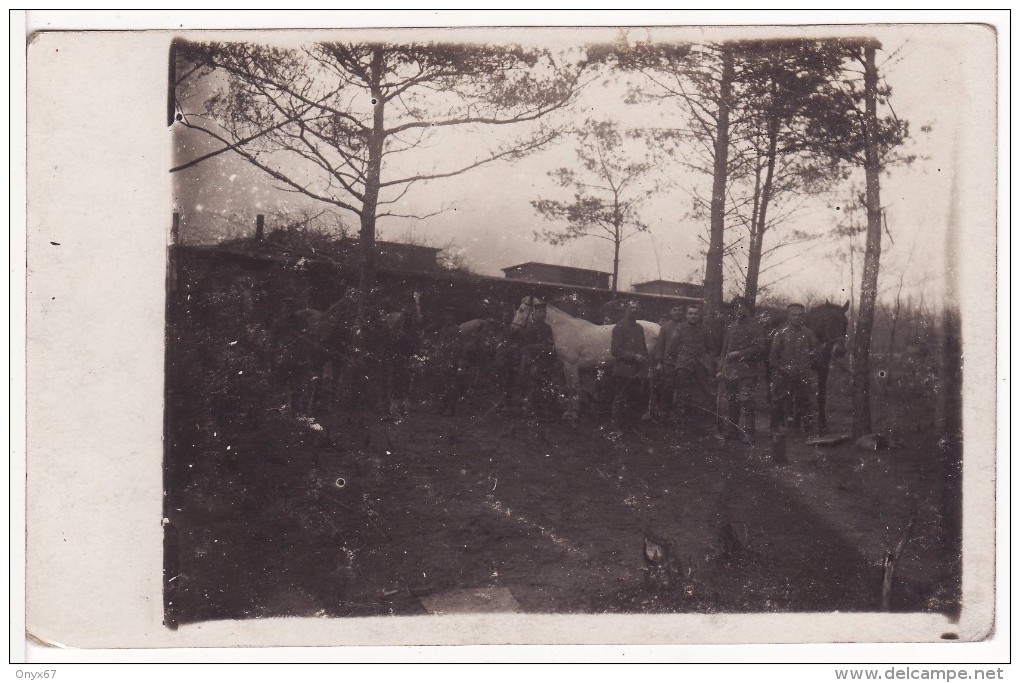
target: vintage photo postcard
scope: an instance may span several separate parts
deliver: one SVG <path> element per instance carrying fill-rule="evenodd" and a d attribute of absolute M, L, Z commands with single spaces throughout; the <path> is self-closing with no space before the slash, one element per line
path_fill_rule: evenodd
<path fill-rule="evenodd" d="M 499 27 L 35 32 L 27 45 L 27 285 L 26 630 L 36 642 L 73 648 L 352 645 L 930 643 L 985 640 L 996 628 L 996 490 L 996 447 L 997 33 L 983 24 Z"/>

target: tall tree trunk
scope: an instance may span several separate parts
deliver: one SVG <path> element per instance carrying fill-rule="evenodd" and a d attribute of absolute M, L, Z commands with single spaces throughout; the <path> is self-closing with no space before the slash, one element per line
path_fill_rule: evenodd
<path fill-rule="evenodd" d="M 769 124 L 769 145 L 767 166 L 765 179 L 760 192 L 760 198 L 756 200 L 757 211 L 753 219 L 751 235 L 748 250 L 748 261 L 745 286 L 745 297 L 751 306 L 755 305 L 758 288 L 758 283 L 761 264 L 764 235 L 767 223 L 767 211 L 772 193 L 778 143 L 778 120 L 772 119 Z"/>
<path fill-rule="evenodd" d="M 734 77 L 734 60 L 732 50 L 729 46 L 722 46 L 722 68 L 718 95 L 714 155 L 713 182 L 711 209 L 709 246 L 706 258 L 704 290 L 705 305 L 710 316 L 718 311 L 723 298 L 723 270 L 725 215 L 725 196 L 726 192 L 729 142 L 729 128 L 730 102 Z"/>
<path fill-rule="evenodd" d="M 383 64 L 383 54 L 381 46 L 373 51 L 371 66 L 371 94 L 374 107 L 372 131 L 369 136 L 368 147 L 368 161 L 366 171 L 364 196 L 360 218 L 360 230 L 359 234 L 360 254 L 358 315 L 359 321 L 364 319 L 364 300 L 375 283 L 376 227 L 376 217 L 380 188 L 381 171 L 385 132 L 384 103 L 381 87 Z"/>
<path fill-rule="evenodd" d="M 847 343 L 851 350 L 854 346 L 854 342 L 856 326 L 856 310 L 853 303 L 856 297 L 856 280 L 855 259 L 856 251 L 854 243 L 854 236 L 851 234 L 849 238 L 849 256 L 850 278 L 850 293 L 849 300 L 851 304 L 848 310 L 848 329 L 849 331 Z M 853 369 L 853 360 L 852 353 L 849 360 L 851 373 Z"/>
<path fill-rule="evenodd" d="M 941 383 L 937 404 L 938 420 L 937 429 L 940 436 L 937 453 L 937 480 L 940 491 L 942 522 L 940 538 L 944 560 L 948 568 L 947 597 L 955 603 L 946 611 L 951 615 L 958 615 L 961 594 L 960 575 L 962 564 L 962 478 L 963 436 L 962 421 L 963 387 L 962 324 L 959 303 L 959 284 L 955 275 L 960 270 L 952 268 L 946 282 L 945 306 L 942 313 L 942 345 L 939 370 Z M 957 260 L 958 248 L 959 203 L 955 176 L 951 190 L 951 215 L 947 237 L 947 252 L 952 265 Z"/>
<path fill-rule="evenodd" d="M 868 220 L 860 299 L 852 353 L 853 363 L 852 392 L 853 420 L 853 432 L 856 437 L 872 431 L 870 394 L 870 358 L 881 251 L 881 237 L 880 164 L 877 135 L 877 69 L 875 63 L 875 46 L 865 46 L 865 118 L 866 148 L 865 153 L 866 199 Z"/>
<path fill-rule="evenodd" d="M 761 192 L 763 168 L 760 156 L 755 161 L 754 177 L 755 181 L 754 190 L 752 194 L 752 211 L 748 231 L 749 243 L 753 242 L 758 222 L 758 216 L 761 199 Z M 748 287 L 747 274 L 745 269 L 743 287 L 745 294 L 745 298 Z M 750 254 L 752 250 L 749 248 L 748 253 Z"/>
<path fill-rule="evenodd" d="M 613 264 L 613 270 L 611 284 L 611 291 L 615 294 L 618 290 L 618 278 L 621 244 L 624 237 L 624 214 L 622 209 L 619 190 L 614 185 L 613 224 L 614 253 Z"/>
<path fill-rule="evenodd" d="M 748 257 L 744 296 L 748 303 L 753 308 L 756 304 L 756 299 L 758 291 L 758 278 L 760 269 L 763 237 L 757 230 L 751 237 L 748 250 Z"/>
<path fill-rule="evenodd" d="M 611 291 L 615 294 L 618 290 L 618 274 L 619 268 L 621 240 L 619 237 L 619 227 L 617 230 L 617 237 L 614 241 L 614 249 L 613 268 L 611 284 Z"/>

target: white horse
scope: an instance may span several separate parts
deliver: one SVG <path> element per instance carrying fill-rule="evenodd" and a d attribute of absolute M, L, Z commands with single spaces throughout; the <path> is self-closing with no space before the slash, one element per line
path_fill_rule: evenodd
<path fill-rule="evenodd" d="M 580 370 L 612 361 L 611 342 L 613 325 L 598 325 L 572 316 L 550 304 L 546 304 L 546 321 L 552 329 L 557 356 L 563 364 L 567 383 L 568 407 L 563 417 L 575 420 L 578 416 L 580 385 Z M 518 329 L 531 322 L 533 307 L 541 301 L 535 297 L 529 296 L 524 298 L 517 310 L 511 324 L 513 329 Z M 644 331 L 646 347 L 650 353 L 656 342 L 661 327 L 653 322 L 638 320 Z"/>

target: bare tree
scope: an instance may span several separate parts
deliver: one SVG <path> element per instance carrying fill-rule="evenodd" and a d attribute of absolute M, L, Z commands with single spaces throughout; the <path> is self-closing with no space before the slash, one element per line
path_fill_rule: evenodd
<path fill-rule="evenodd" d="M 810 125 L 818 127 L 815 137 L 819 142 L 819 149 L 834 159 L 863 169 L 865 177 L 865 204 L 867 212 L 867 225 L 860 298 L 852 348 L 853 375 L 852 379 L 853 431 L 858 435 L 871 431 L 870 383 L 871 379 L 870 359 L 881 252 L 883 210 L 880 197 L 880 176 L 883 170 L 896 161 L 910 161 L 894 157 L 894 151 L 907 137 L 907 125 L 892 113 L 882 118 L 878 116 L 879 99 L 888 104 L 891 90 L 881 83 L 875 60 L 876 51 L 880 46 L 875 39 L 841 41 L 847 61 L 843 78 L 835 83 L 834 106 L 826 108 Z M 863 66 L 863 74 L 850 66 Z"/>
<path fill-rule="evenodd" d="M 718 48 L 720 71 L 717 91 L 715 79 L 709 79 L 710 89 L 703 85 L 700 90 L 712 94 L 702 98 L 715 104 L 715 116 L 711 117 L 712 109 L 701 106 L 704 115 L 699 117 L 699 123 L 715 121 L 712 193 L 709 247 L 706 259 L 704 290 L 709 311 L 717 310 L 722 300 L 723 276 L 722 267 L 725 224 L 725 199 L 727 180 L 731 100 L 735 71 L 732 47 L 723 45 Z"/>
<path fill-rule="evenodd" d="M 571 103 L 579 88 L 580 66 L 563 66 L 550 52 L 516 47 L 443 44 L 321 43 L 293 50 L 246 43 L 179 45 L 181 59 L 203 67 L 196 73 L 209 80 L 210 93 L 195 110 L 179 112 L 181 126 L 221 143 L 220 152 L 231 151 L 275 180 L 280 189 L 298 193 L 355 214 L 360 221 L 361 291 L 366 291 L 374 281 L 376 221 L 387 216 L 406 216 L 397 207 L 411 189 L 427 181 L 451 177 L 496 161 L 517 159 L 546 145 L 560 134 L 560 129 L 541 124 L 543 117 Z M 452 153 L 430 164 L 425 150 L 437 144 L 446 129 L 474 130 L 491 126 L 510 126 L 519 133 L 475 156 L 459 159 Z M 192 167 L 211 153 L 177 166 L 178 171 Z"/>
<path fill-rule="evenodd" d="M 895 345 L 896 337 L 900 320 L 902 296 L 906 276 L 912 262 L 916 248 L 916 240 L 912 244 L 905 263 L 899 268 L 898 279 L 891 318 L 888 343 L 888 352 L 893 353 L 895 349 Z"/>
<path fill-rule="evenodd" d="M 817 131 L 809 125 L 812 118 L 832 105 L 832 83 L 839 75 L 844 56 L 840 44 L 827 40 L 778 40 L 742 42 L 735 46 L 741 64 L 738 83 L 740 98 L 735 104 L 736 122 L 732 135 L 730 201 L 747 233 L 743 274 L 745 298 L 753 303 L 757 297 L 764 259 L 785 247 L 809 241 L 821 236 L 796 230 L 779 236 L 775 229 L 793 218 L 809 197 L 825 191 L 844 175 L 840 168 L 826 157 L 815 153 L 811 133 Z M 766 237 L 773 235 L 772 246 L 766 247 Z"/>
<path fill-rule="evenodd" d="M 562 167 L 549 173 L 559 186 L 575 192 L 571 201 L 543 199 L 533 201 L 532 205 L 545 218 L 559 225 L 535 233 L 535 237 L 553 244 L 561 244 L 576 239 L 590 237 L 609 241 L 613 248 L 612 291 L 617 292 L 621 244 L 628 238 L 648 230 L 648 226 L 640 220 L 638 209 L 643 199 L 655 191 L 656 185 L 651 179 L 652 163 L 646 158 L 636 161 L 629 147 L 642 144 L 636 140 L 639 134 L 622 132 L 614 122 L 588 120 L 577 132 L 576 154 L 580 164 L 580 171 Z"/>
<path fill-rule="evenodd" d="M 835 246 L 833 255 L 841 262 L 847 264 L 849 275 L 847 282 L 849 289 L 849 299 L 851 303 L 849 310 L 849 331 L 851 346 L 854 332 L 857 306 L 856 301 L 858 263 L 864 250 L 861 238 L 867 227 L 860 214 L 864 206 L 864 194 L 857 188 L 851 188 L 844 200 L 833 208 L 840 213 L 840 218 L 829 232 Z"/>
<path fill-rule="evenodd" d="M 729 155 L 730 148 L 731 112 L 735 98 L 734 85 L 738 77 L 733 43 L 694 44 L 641 42 L 628 44 L 625 37 L 620 43 L 589 52 L 592 58 L 612 63 L 621 69 L 641 74 L 644 82 L 633 86 L 631 97 L 635 100 L 646 99 L 677 102 L 681 113 L 674 128 L 662 131 L 663 136 L 694 144 L 686 152 L 694 158 L 687 160 L 693 167 L 710 173 L 712 178 L 712 193 L 708 204 L 709 224 L 704 274 L 704 296 L 707 313 L 716 312 L 722 302 L 728 174 L 730 170 Z"/>
<path fill-rule="evenodd" d="M 683 146 L 683 164 L 712 178 L 710 197 L 702 197 L 694 190 L 694 216 L 707 219 L 704 284 L 707 308 L 714 309 L 722 299 L 726 269 L 739 280 L 742 292 L 752 300 L 757 296 L 763 260 L 789 245 L 798 244 L 819 236 L 795 231 L 767 245 L 766 234 L 792 217 L 808 195 L 828 186 L 841 176 L 839 168 L 827 156 L 814 153 L 810 135 L 818 130 L 806 125 L 817 109 L 833 105 L 827 97 L 831 81 L 839 76 L 845 53 L 842 44 L 828 40 L 780 40 L 693 44 L 625 43 L 604 48 L 605 59 L 624 69 L 641 74 L 645 78 L 632 85 L 632 100 L 677 101 L 683 113 L 676 127 L 660 131 L 661 139 Z M 745 226 L 747 236 L 734 238 L 727 230 L 736 225 Z"/>

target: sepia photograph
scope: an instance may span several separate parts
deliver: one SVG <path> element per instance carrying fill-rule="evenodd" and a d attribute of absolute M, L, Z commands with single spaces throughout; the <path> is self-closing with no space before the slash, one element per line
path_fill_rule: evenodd
<path fill-rule="evenodd" d="M 166 209 L 140 231 L 160 242 L 143 281 L 163 298 L 145 329 L 157 400 L 144 402 L 153 445 L 143 456 L 162 493 L 145 502 L 159 524 L 147 580 L 159 589 L 145 610 L 169 639 L 217 624 L 312 623 L 373 626 L 361 644 L 979 641 L 993 629 L 994 570 L 995 372 L 995 29 L 977 24 L 370 28 L 344 30 L 176 31 L 148 37 L 164 56 L 162 97 L 145 108 L 167 167 L 150 183 Z M 43 32 L 28 51 L 30 107 L 35 63 L 43 74 L 61 50 L 87 51 L 90 41 Z M 538 619 L 569 616 L 544 630 L 485 628 L 422 636 L 460 618 Z M 591 627 L 602 618 L 698 619 L 659 630 Z M 58 249 L 60 240 L 32 229 L 28 252 Z M 34 578 L 29 542 L 28 607 L 50 579 Z M 32 534 L 33 460 L 29 417 L 29 538 Z M 750 618 L 754 627 L 720 628 L 717 620 Z M 867 628 L 825 624 L 871 615 Z M 965 417 L 983 394 L 982 422 Z M 29 295 L 29 375 L 32 371 L 32 299 Z M 992 288 L 975 289 L 974 269 Z M 33 212 L 30 133 L 29 214 Z M 416 635 L 392 636 L 410 622 Z"/>
<path fill-rule="evenodd" d="M 168 310 L 167 419 L 167 617 L 170 624 L 216 618 L 396 615 L 473 611 L 622 612 L 955 611 L 959 606 L 959 366 L 944 305 L 944 269 L 930 246 L 949 213 L 951 149 L 930 147 L 952 131 L 914 92 L 893 93 L 894 79 L 938 78 L 923 38 L 884 45 L 876 38 L 782 38 L 682 43 L 652 30 L 550 34 L 545 41 L 493 30 L 489 42 L 434 42 L 424 34 L 393 42 L 174 42 L 171 55 L 175 212 Z"/>

